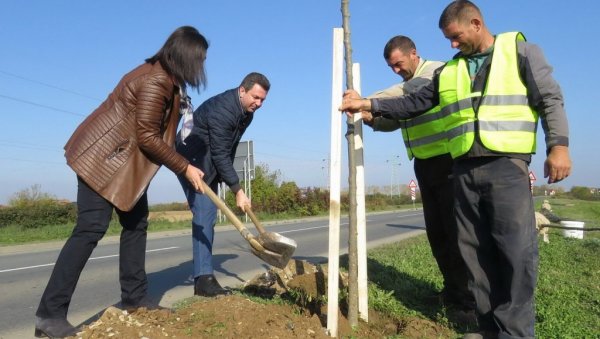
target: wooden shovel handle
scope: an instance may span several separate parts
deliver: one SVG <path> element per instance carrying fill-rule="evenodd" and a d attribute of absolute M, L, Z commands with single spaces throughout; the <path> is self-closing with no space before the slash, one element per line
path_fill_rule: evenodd
<path fill-rule="evenodd" d="M 254 213 L 249 205 L 246 205 L 245 207 L 245 211 L 250 217 L 250 218 L 260 234 L 264 234 L 266 232 L 264 228 Z"/>
<path fill-rule="evenodd" d="M 259 251 L 263 252 L 264 248 L 246 228 L 237 216 L 233 212 L 214 192 L 202 179 L 201 184 L 204 192 L 209 198 L 226 216 L 232 223 L 240 233 L 250 244 L 253 248 Z"/>

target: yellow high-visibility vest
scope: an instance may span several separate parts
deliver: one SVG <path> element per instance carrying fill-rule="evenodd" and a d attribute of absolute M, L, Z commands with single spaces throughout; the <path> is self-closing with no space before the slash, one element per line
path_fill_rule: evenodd
<path fill-rule="evenodd" d="M 445 132 L 445 123 L 439 115 L 440 109 L 438 105 L 425 113 L 417 117 L 411 119 L 399 121 L 405 146 L 407 150 L 407 155 L 411 161 L 414 157 L 421 159 L 425 159 L 444 154 L 449 153 L 448 146 L 448 139 Z M 429 61 L 425 61 L 421 69 L 424 69 Z M 419 75 L 417 70 L 415 77 Z"/>
<path fill-rule="evenodd" d="M 462 58 L 454 59 L 448 62 L 442 71 L 439 78 L 440 114 L 445 120 L 450 152 L 453 158 L 460 156 L 468 152 L 472 146 L 477 128 L 481 142 L 489 150 L 505 153 L 521 153 L 526 154 L 535 153 L 536 145 L 536 132 L 538 117 L 537 112 L 528 105 L 527 90 L 521 79 L 518 68 L 517 47 L 517 41 L 525 41 L 523 34 L 519 32 L 510 32 L 497 35 L 495 41 L 490 70 L 487 78 L 487 82 L 484 92 L 471 92 L 471 81 L 466 60 Z M 481 103 L 477 112 L 473 109 L 472 98 L 481 96 Z"/>

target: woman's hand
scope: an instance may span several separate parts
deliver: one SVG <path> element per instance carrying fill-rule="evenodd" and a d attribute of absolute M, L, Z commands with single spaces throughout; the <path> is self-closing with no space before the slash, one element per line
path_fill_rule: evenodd
<path fill-rule="evenodd" d="M 188 180 L 195 191 L 200 191 L 198 192 L 204 193 L 204 188 L 202 184 L 202 181 L 204 174 L 200 169 L 190 164 L 189 164 L 186 169 L 185 174 L 186 179 Z"/>

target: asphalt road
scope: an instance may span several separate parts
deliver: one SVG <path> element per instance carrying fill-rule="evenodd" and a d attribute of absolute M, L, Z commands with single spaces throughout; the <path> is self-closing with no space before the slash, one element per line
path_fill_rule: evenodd
<path fill-rule="evenodd" d="M 7 247 L 0 247 L 0 338 L 33 338 L 35 311 L 63 242 Z M 146 268 L 149 280 L 149 297 L 164 306 L 170 306 L 177 301 L 193 295 L 191 272 L 192 268 L 191 236 L 189 231 L 178 232 L 150 233 L 147 244 Z M 118 280 L 118 237 L 108 237 L 100 242 L 82 273 L 69 310 L 69 321 L 75 325 L 90 322 L 107 307 L 120 301 L 120 290 Z M 225 286 L 236 287 L 268 269 L 268 265 L 250 253 L 248 245 L 234 228 L 228 227 L 218 227 L 214 243 L 215 274 L 220 283 Z M 328 218 L 322 218 L 267 225 L 269 230 L 296 240 L 298 247 L 293 257 L 316 263 L 328 261 Z M 396 242 L 409 236 L 424 232 L 424 223 L 421 209 L 367 215 L 367 239 L 369 248 L 386 243 Z M 342 253 L 347 253 L 347 218 L 342 218 L 340 244 Z"/>

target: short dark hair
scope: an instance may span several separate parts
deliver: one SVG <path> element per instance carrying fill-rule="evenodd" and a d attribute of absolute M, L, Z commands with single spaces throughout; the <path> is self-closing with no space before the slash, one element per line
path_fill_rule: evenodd
<path fill-rule="evenodd" d="M 412 49 L 416 50 L 416 46 L 413 41 L 409 38 L 405 36 L 401 35 L 397 35 L 390 39 L 385 45 L 383 55 L 387 61 L 390 57 L 391 53 L 396 49 L 400 49 L 404 54 L 409 54 Z"/>
<path fill-rule="evenodd" d="M 168 38 L 165 43 L 155 55 L 147 59 L 146 62 L 154 64 L 158 60 L 166 72 L 174 77 L 180 86 L 186 86 L 186 84 L 197 90 L 206 86 L 206 75 L 204 65 L 209 44 L 205 37 L 195 28 L 190 26 L 181 26 L 174 31 Z"/>
<path fill-rule="evenodd" d="M 439 28 L 444 29 L 453 22 L 459 22 L 463 23 L 471 19 L 475 15 L 482 17 L 481 11 L 479 9 L 475 4 L 468 0 L 455 0 L 448 5 L 444 10 L 441 15 L 439 21 Z"/>
<path fill-rule="evenodd" d="M 251 90 L 255 83 L 256 84 L 260 85 L 264 90 L 268 92 L 270 89 L 270 83 L 266 76 L 260 73 L 256 72 L 252 72 L 245 76 L 240 85 L 240 87 L 243 87 L 246 91 Z"/>

